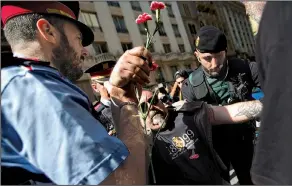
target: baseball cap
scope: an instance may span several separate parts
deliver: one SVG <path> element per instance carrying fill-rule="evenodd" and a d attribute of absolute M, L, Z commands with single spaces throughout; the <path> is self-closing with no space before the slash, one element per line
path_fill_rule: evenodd
<path fill-rule="evenodd" d="M 92 43 L 94 39 L 94 35 L 91 29 L 83 23 L 78 21 L 79 11 L 79 1 L 66 1 L 62 2 L 54 1 L 1 1 L 1 16 L 3 27 L 7 22 L 8 20 L 21 15 L 36 13 L 46 15 L 54 15 L 65 19 L 70 21 L 78 27 L 83 36 L 82 45 L 87 46 Z"/>
<path fill-rule="evenodd" d="M 225 34 L 217 28 L 213 26 L 203 26 L 198 32 L 197 37 L 195 41 L 195 49 L 202 53 L 219 53 L 217 52 L 223 51 L 227 49 L 227 40 Z"/>

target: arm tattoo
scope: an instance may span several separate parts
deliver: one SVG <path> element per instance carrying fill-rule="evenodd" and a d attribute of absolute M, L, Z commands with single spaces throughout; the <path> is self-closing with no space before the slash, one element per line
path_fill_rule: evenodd
<path fill-rule="evenodd" d="M 237 106 L 237 111 L 239 111 L 235 114 L 235 118 L 237 116 L 245 116 L 250 119 L 252 119 L 258 117 L 261 112 L 262 108 L 262 106 L 261 102 L 257 101 L 251 101 L 247 102 L 239 103 L 238 108 Z"/>

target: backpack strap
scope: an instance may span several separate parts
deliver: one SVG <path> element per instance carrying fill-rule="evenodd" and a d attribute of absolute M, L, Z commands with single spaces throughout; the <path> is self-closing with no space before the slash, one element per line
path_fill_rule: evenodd
<path fill-rule="evenodd" d="M 203 71 L 202 66 L 201 66 L 194 70 L 194 72 L 190 74 L 189 79 L 190 84 L 194 87 L 194 92 L 196 99 L 200 100 L 204 98 L 205 98 L 209 93 L 211 97 L 216 103 L 217 101 L 216 95 L 214 92 L 212 88 L 209 84 L 206 79 L 206 76 Z"/>

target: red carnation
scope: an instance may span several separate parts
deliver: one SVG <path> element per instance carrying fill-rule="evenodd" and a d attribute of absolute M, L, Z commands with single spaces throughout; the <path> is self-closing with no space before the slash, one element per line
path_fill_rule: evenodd
<path fill-rule="evenodd" d="M 148 20 L 152 20 L 152 16 L 147 13 L 142 13 L 144 14 L 140 14 L 136 20 L 136 23 L 139 24 L 147 22 Z"/>
<path fill-rule="evenodd" d="M 160 10 L 165 8 L 166 7 L 164 3 L 162 2 L 153 1 L 152 3 L 151 1 L 150 9 L 154 11 L 155 10 L 160 9 Z"/>

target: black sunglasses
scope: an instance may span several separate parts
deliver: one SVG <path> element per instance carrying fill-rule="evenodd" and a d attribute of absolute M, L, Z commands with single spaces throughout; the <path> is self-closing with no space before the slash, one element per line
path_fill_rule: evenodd
<path fill-rule="evenodd" d="M 149 106 L 151 103 L 152 100 L 152 105 L 157 105 L 159 101 L 158 96 L 156 95 L 151 97 L 146 101 L 141 103 L 140 102 L 140 107 L 143 113 L 146 113 L 148 111 L 149 107 Z"/>

